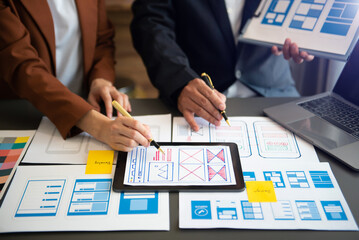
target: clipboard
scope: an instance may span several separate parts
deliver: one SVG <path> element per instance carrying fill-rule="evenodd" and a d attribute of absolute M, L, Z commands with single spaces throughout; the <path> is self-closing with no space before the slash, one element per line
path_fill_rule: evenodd
<path fill-rule="evenodd" d="M 292 41 L 297 43 L 301 51 L 306 51 L 314 56 L 343 61 L 347 61 L 359 37 L 359 2 L 345 2 L 339 7 L 335 5 L 335 0 L 304 2 L 300 0 L 284 1 L 286 0 L 262 0 L 252 17 L 248 19 L 239 37 L 239 41 L 246 43 L 269 47 L 274 45 L 281 48 L 286 38 L 290 38 Z"/>
<path fill-rule="evenodd" d="M 233 185 L 168 185 L 130 185 L 124 184 L 125 174 L 128 155 L 130 153 L 124 152 L 119 152 L 114 176 L 113 185 L 113 191 L 117 192 L 126 191 L 167 191 L 171 192 L 188 191 L 220 191 L 218 192 L 227 191 L 242 191 L 245 189 L 245 185 L 243 175 L 237 144 L 233 143 L 207 143 L 209 142 L 204 143 L 198 142 L 200 143 L 178 142 L 175 143 L 171 142 L 163 142 L 159 143 L 161 147 L 172 146 L 215 146 L 228 146 L 230 154 L 231 154 L 234 177 L 237 182 Z"/>

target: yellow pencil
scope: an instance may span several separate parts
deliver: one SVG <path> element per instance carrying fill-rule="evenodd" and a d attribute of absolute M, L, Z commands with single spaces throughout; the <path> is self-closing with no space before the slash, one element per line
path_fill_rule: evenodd
<path fill-rule="evenodd" d="M 211 80 L 211 79 L 208 74 L 204 73 L 202 73 L 201 76 L 202 78 L 209 87 L 213 90 L 214 90 L 214 86 Z M 218 110 L 219 112 L 223 117 L 228 125 L 231 126 L 230 124 L 225 110 Z"/>
<path fill-rule="evenodd" d="M 115 99 L 112 103 L 113 107 L 118 111 L 124 116 L 131 118 L 133 117 L 118 103 Z M 161 148 L 159 144 L 154 140 L 152 139 L 148 139 L 148 140 L 150 143 L 150 145 L 154 146 L 160 151 L 164 154 L 166 153 L 161 149 Z"/>

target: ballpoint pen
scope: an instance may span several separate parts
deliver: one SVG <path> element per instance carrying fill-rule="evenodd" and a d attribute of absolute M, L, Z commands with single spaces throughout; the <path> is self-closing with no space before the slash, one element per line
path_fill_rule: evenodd
<path fill-rule="evenodd" d="M 131 118 L 133 117 L 118 103 L 115 99 L 112 103 L 113 107 L 118 111 L 124 116 Z M 149 144 L 155 147 L 164 154 L 166 153 L 161 149 L 161 148 L 159 144 L 154 140 L 153 139 L 149 139 L 147 140 L 151 143 Z"/>
<path fill-rule="evenodd" d="M 214 90 L 214 86 L 211 80 L 211 79 L 208 74 L 204 73 L 203 74 L 202 72 L 201 77 L 209 87 L 213 90 Z M 225 110 L 218 110 L 225 120 L 228 125 L 231 126 L 230 124 Z"/>

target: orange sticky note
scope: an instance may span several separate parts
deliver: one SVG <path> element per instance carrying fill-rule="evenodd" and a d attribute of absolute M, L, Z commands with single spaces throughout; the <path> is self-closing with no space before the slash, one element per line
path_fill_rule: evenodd
<path fill-rule="evenodd" d="M 110 150 L 90 150 L 88 156 L 85 174 L 109 174 L 112 172 L 112 168 L 114 156 L 114 151 Z"/>
<path fill-rule="evenodd" d="M 272 181 L 247 181 L 246 184 L 246 189 L 248 197 L 248 201 L 251 202 L 277 202 L 277 201 L 274 188 L 273 183 Z"/>

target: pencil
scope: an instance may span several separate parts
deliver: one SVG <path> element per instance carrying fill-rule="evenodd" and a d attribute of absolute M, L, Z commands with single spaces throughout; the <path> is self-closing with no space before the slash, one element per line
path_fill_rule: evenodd
<path fill-rule="evenodd" d="M 113 107 L 118 111 L 124 116 L 131 118 L 133 117 L 118 103 L 115 99 L 112 103 Z M 154 140 L 153 139 L 149 139 L 147 140 L 151 143 L 149 144 L 155 147 L 164 154 L 166 153 L 161 149 L 161 148 L 159 144 Z"/>
<path fill-rule="evenodd" d="M 201 76 L 202 78 L 209 87 L 213 90 L 214 90 L 214 86 L 211 80 L 211 79 L 208 74 L 204 73 L 202 73 Z M 231 126 L 230 124 L 225 110 L 218 110 L 225 120 L 228 125 Z"/>

